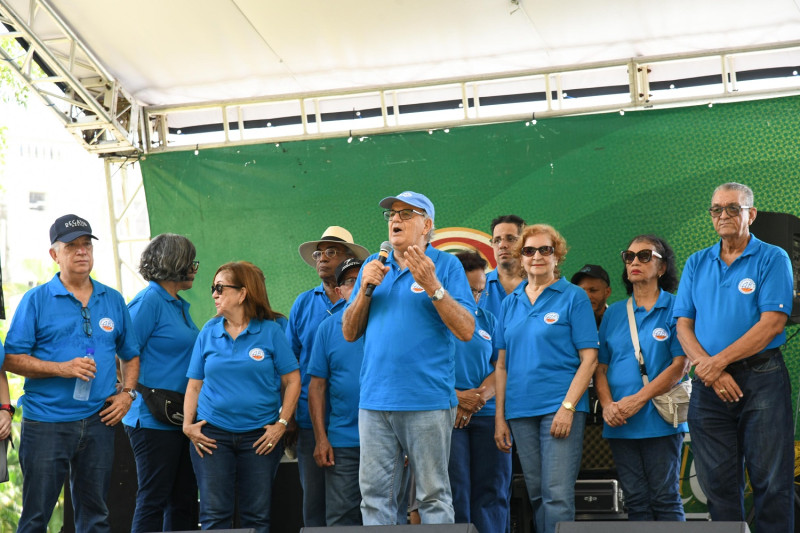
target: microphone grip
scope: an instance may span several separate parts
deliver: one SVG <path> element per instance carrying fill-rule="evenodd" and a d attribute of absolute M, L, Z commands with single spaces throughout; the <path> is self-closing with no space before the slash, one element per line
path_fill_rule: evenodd
<path fill-rule="evenodd" d="M 388 258 L 388 252 L 382 248 L 379 254 L 378 260 L 385 265 Z M 369 283 L 365 290 L 365 297 L 371 297 L 373 293 L 376 286 L 375 284 Z"/>
<path fill-rule="evenodd" d="M 366 288 L 365 291 L 365 297 L 371 297 L 373 293 L 376 286 L 375 284 L 369 283 Z"/>

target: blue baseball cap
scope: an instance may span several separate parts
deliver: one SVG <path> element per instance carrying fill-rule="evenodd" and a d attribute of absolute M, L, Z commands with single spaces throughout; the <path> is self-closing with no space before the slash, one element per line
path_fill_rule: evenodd
<path fill-rule="evenodd" d="M 431 220 L 435 220 L 435 212 L 433 204 L 425 195 L 411 191 L 405 191 L 393 197 L 387 197 L 380 201 L 379 205 L 386 209 L 391 209 L 392 205 L 395 201 L 400 201 L 424 210 Z"/>

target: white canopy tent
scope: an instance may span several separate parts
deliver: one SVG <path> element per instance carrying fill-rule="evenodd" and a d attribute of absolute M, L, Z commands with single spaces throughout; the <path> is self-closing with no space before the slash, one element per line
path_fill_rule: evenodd
<path fill-rule="evenodd" d="M 575 114 L 800 94 L 800 0 L 676 0 L 661 3 L 631 0 L 543 2 L 536 0 L 339 0 L 272 1 L 254 0 L 142 0 L 132 3 L 79 0 L 0 0 L 0 40 L 16 40 L 20 52 L 0 54 L 53 110 L 85 148 L 106 158 L 109 199 L 119 246 L 148 237 L 129 233 L 127 217 L 146 215 L 140 181 L 128 179 L 128 163 L 152 152 L 337 136 L 349 136 Z"/>

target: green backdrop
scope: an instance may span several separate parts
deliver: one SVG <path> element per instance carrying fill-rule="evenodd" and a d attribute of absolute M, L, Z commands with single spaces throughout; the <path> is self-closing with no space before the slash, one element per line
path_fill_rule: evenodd
<path fill-rule="evenodd" d="M 352 231 L 357 242 L 375 251 L 387 235 L 378 200 L 408 189 L 426 193 L 435 204 L 437 228 L 460 226 L 487 231 L 492 217 L 515 212 L 530 222 L 548 222 L 564 233 L 570 249 L 563 272 L 569 276 L 586 262 L 602 264 L 612 273 L 612 302 L 624 297 L 618 253 L 636 233 L 652 232 L 663 236 L 676 250 L 680 268 L 691 253 L 717 240 L 707 211 L 714 186 L 727 181 L 740 181 L 754 188 L 758 209 L 799 214 L 800 166 L 800 96 L 777 99 L 684 108 L 546 119 L 533 124 L 511 123 L 399 134 L 375 136 L 349 143 L 345 138 L 236 147 L 149 155 L 141 164 L 152 233 L 171 232 L 185 234 L 196 244 L 201 265 L 195 288 L 187 294 L 196 323 L 202 324 L 215 312 L 209 290 L 215 268 L 225 261 L 246 259 L 262 267 L 273 307 L 287 314 L 296 294 L 319 283 L 315 271 L 301 260 L 296 249 L 301 242 L 317 239 L 328 225 L 341 225 Z M 786 357 L 796 388 L 800 367 L 800 334 L 786 345 Z M 799 327 L 791 324 L 790 335 Z"/>

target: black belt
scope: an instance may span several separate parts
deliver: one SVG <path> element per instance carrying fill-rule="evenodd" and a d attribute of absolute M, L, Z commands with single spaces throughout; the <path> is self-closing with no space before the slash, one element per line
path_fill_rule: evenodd
<path fill-rule="evenodd" d="M 736 371 L 747 370 L 767 361 L 774 355 L 781 353 L 779 348 L 773 348 L 759 353 L 735 362 L 728 365 L 726 369 L 728 371 Z"/>

